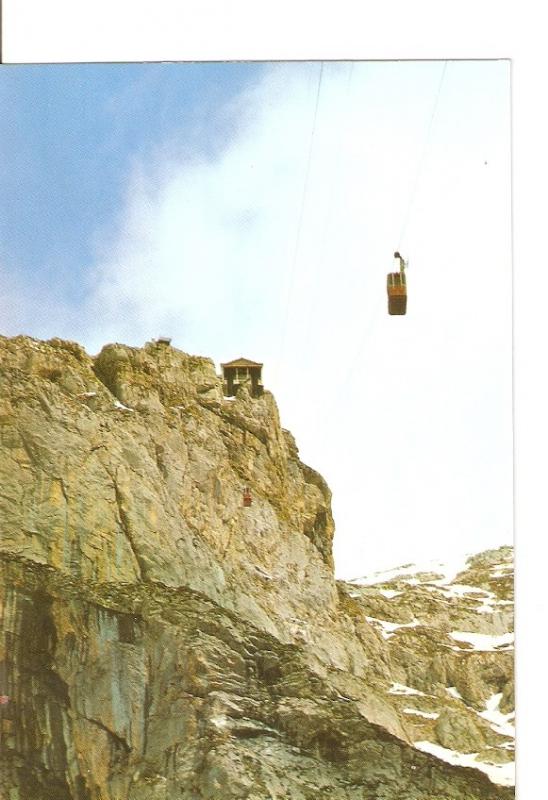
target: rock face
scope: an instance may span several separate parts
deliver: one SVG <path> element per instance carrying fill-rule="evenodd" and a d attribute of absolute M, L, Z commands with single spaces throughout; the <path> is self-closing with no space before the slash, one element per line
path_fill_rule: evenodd
<path fill-rule="evenodd" d="M 253 399 L 242 389 L 235 400 L 225 399 L 213 363 L 153 342 L 140 349 L 108 344 L 94 360 L 73 342 L 0 338 L 0 526 L 2 647 L 0 657 L 1 730 L 0 797 L 10 800 L 247 800 L 332 798 L 338 800 L 503 800 L 514 796 L 506 778 L 513 693 L 509 632 L 512 622 L 510 552 L 483 554 L 452 584 L 437 573 L 413 578 L 405 574 L 348 583 L 333 580 L 331 494 L 320 474 L 300 462 L 294 438 L 281 427 L 272 394 Z M 243 486 L 251 487 L 252 506 L 242 505 Z"/>

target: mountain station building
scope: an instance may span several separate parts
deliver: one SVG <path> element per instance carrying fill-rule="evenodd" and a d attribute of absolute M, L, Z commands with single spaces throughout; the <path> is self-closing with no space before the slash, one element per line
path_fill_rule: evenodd
<path fill-rule="evenodd" d="M 247 384 L 251 397 L 259 397 L 264 391 L 262 380 L 262 370 L 263 364 L 242 357 L 232 361 L 221 364 L 225 396 L 231 397 L 235 395 L 239 387 Z"/>

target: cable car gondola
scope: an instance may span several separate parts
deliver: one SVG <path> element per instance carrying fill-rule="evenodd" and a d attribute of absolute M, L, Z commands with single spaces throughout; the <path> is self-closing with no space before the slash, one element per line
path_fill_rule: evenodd
<path fill-rule="evenodd" d="M 397 250 L 394 254 L 394 258 L 399 259 L 400 265 L 400 271 L 396 272 L 388 273 L 387 278 L 388 310 L 389 315 L 405 315 L 407 306 L 407 291 L 405 271 L 407 264 Z"/>

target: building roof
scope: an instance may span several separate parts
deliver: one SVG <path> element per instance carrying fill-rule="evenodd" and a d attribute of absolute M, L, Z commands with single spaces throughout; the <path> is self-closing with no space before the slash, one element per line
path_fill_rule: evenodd
<path fill-rule="evenodd" d="M 264 364 L 256 362 L 245 358 L 241 357 L 235 360 L 228 362 L 220 364 L 222 368 L 231 367 L 262 367 Z"/>

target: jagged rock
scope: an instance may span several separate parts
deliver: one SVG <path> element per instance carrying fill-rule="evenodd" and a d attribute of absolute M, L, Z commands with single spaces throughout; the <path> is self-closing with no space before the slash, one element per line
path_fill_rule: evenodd
<path fill-rule="evenodd" d="M 484 739 L 478 725 L 477 725 L 469 718 L 463 715 L 456 710 L 446 708 L 441 711 L 435 726 L 436 737 L 438 741 L 443 747 L 462 753 L 470 753 L 480 751 L 485 744 Z"/>
<path fill-rule="evenodd" d="M 336 582 L 333 577 L 331 495 L 322 477 L 300 461 L 294 438 L 282 428 L 273 396 L 267 392 L 255 400 L 242 390 L 235 399 L 225 399 L 213 363 L 152 342 L 140 349 L 113 343 L 93 359 L 76 343 L 0 337 L 0 526 L 2 649 L 0 656 L 0 693 L 10 697 L 2 706 L 0 796 L 15 800 L 265 800 L 269 798 L 356 800 L 507 800 L 513 789 L 492 783 L 479 766 L 459 768 L 413 744 L 420 741 L 468 747 L 474 734 L 485 762 L 494 747 L 503 766 L 510 758 L 506 718 L 512 706 L 511 652 L 480 652 L 448 636 L 454 630 L 504 637 L 511 626 L 510 553 L 494 552 L 472 561 L 465 577 L 494 601 L 492 614 L 478 611 L 479 596 L 447 598 L 441 585 L 393 581 L 378 587 Z M 414 687 L 413 698 L 392 692 L 396 682 Z M 252 489 L 252 507 L 242 506 L 243 486 Z M 425 716 L 408 714 L 411 700 Z"/>

